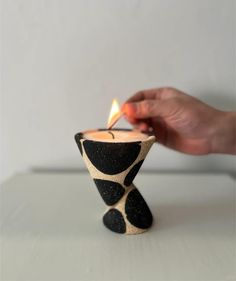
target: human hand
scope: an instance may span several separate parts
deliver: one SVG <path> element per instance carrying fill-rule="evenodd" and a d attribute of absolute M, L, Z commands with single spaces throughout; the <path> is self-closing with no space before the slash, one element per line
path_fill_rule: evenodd
<path fill-rule="evenodd" d="M 236 153 L 236 141 L 235 137 L 236 125 L 236 114 L 233 112 L 223 112 L 212 107 L 195 98 L 173 88 L 159 88 L 155 89 L 140 91 L 126 101 L 122 108 L 128 121 L 136 127 L 143 131 L 152 131 L 156 137 L 157 141 L 168 147 L 187 154 L 201 155 L 211 153 Z"/>

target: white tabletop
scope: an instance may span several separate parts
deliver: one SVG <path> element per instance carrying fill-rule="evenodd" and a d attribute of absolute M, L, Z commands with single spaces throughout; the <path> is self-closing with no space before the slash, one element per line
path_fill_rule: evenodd
<path fill-rule="evenodd" d="M 185 281 L 194 280 L 198 281 L 235 280 L 236 276 L 235 265 L 235 181 L 229 175 L 207 175 L 141 174 L 137 176 L 136 183 L 149 205 L 155 218 L 155 222 L 152 228 L 144 234 L 130 236 L 113 233 L 103 226 L 101 219 L 105 206 L 90 177 L 86 174 L 33 174 L 17 175 L 1 186 L 1 280 L 48 281 L 100 280 L 105 281 L 125 280 L 144 281 L 153 280 L 168 281 L 172 280 Z"/>

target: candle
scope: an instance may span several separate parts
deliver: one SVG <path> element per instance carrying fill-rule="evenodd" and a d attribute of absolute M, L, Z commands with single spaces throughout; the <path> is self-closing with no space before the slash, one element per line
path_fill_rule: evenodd
<path fill-rule="evenodd" d="M 141 132 L 137 130 L 119 129 L 111 129 L 123 114 L 120 109 L 117 101 L 113 101 L 111 112 L 107 124 L 107 129 L 87 130 L 79 133 L 75 135 L 75 139 L 81 154 L 99 192 L 108 208 L 103 216 L 103 222 L 106 227 L 111 230 L 118 233 L 135 234 L 142 233 L 148 229 L 152 224 L 152 214 L 147 204 L 142 196 L 133 183 L 133 181 L 141 166 L 148 152 L 155 140 L 155 137 Z"/>
<path fill-rule="evenodd" d="M 114 143 L 123 142 L 130 142 L 143 141 L 147 140 L 150 136 L 139 131 L 135 130 L 126 130 L 118 129 L 116 130 L 95 130 L 87 131 L 83 133 L 83 138 L 89 140 L 104 142 L 110 142 Z"/>
<path fill-rule="evenodd" d="M 76 134 L 75 139 L 81 154 L 99 192 L 108 208 L 103 216 L 103 222 L 106 227 L 111 230 L 118 233 L 135 234 L 142 233 L 148 229 L 152 224 L 152 214 L 147 204 L 142 196 L 133 183 L 134 179 L 143 163 L 148 152 L 156 138 L 140 132 L 136 130 L 116 129 L 109 130 L 105 129 L 99 129 L 97 130 L 89 130 Z"/>

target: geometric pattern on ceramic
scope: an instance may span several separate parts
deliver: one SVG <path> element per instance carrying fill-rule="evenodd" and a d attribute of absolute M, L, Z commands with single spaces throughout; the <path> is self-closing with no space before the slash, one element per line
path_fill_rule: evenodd
<path fill-rule="evenodd" d="M 139 170 L 147 154 L 155 140 L 154 136 L 147 137 L 147 139 L 141 141 L 127 142 L 105 142 L 93 140 L 88 140 L 83 138 L 83 132 L 82 132 L 75 135 L 75 140 L 85 163 L 94 182 L 102 198 L 107 206 L 107 209 L 103 217 L 103 222 L 106 227 L 111 230 L 118 233 L 133 234 L 144 233 L 152 224 L 153 218 L 149 207 L 140 193 L 133 183 L 133 181 Z"/>

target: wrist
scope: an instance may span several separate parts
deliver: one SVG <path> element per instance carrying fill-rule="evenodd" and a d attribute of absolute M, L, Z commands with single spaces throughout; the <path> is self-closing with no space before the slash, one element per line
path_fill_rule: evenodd
<path fill-rule="evenodd" d="M 214 122 L 211 138 L 211 153 L 236 154 L 236 113 L 234 112 L 220 112 Z"/>

